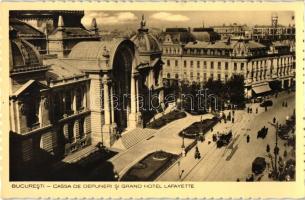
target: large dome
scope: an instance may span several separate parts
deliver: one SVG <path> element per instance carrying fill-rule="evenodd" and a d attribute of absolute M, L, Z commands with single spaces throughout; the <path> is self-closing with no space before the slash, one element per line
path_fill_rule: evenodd
<path fill-rule="evenodd" d="M 139 33 L 132 37 L 131 39 L 135 44 L 138 49 L 138 50 L 140 53 L 145 52 L 157 52 L 161 51 L 160 45 L 159 44 L 156 38 L 150 34 L 146 32 L 141 33 L 140 31 Z"/>
<path fill-rule="evenodd" d="M 142 17 L 141 26 L 138 30 L 138 33 L 132 37 L 131 36 L 131 41 L 133 41 L 138 49 L 139 53 L 154 52 L 160 52 L 161 50 L 160 44 L 156 38 L 147 31 L 149 30 L 145 28 L 145 24 L 144 17 Z"/>
<path fill-rule="evenodd" d="M 19 68 L 30 67 L 40 66 L 42 65 L 42 61 L 39 53 L 35 48 L 35 47 L 25 40 L 16 37 L 17 35 L 16 31 L 15 30 L 11 28 L 10 33 L 10 70 L 14 70 Z"/>

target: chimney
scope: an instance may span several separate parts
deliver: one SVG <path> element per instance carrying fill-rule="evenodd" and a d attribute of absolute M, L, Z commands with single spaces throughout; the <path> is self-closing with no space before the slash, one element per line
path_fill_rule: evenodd
<path fill-rule="evenodd" d="M 63 18 L 60 14 L 59 16 L 58 21 L 58 30 L 62 30 L 64 26 L 64 23 Z"/>

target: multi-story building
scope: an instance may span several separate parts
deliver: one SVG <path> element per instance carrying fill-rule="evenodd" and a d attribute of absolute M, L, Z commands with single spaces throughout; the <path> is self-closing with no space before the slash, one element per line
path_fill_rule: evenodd
<path fill-rule="evenodd" d="M 29 42 L 19 37 L 16 30 L 10 25 L 10 95 L 9 99 L 10 111 L 10 148 L 11 176 L 12 180 L 23 180 L 24 170 L 31 166 L 37 166 L 52 159 L 60 159 L 89 145 L 100 143 L 107 147 L 113 146 L 116 136 L 125 130 L 143 126 L 143 122 L 147 113 L 142 111 L 149 109 L 140 106 L 141 95 L 146 100 L 148 92 L 157 96 L 158 101 L 162 101 L 162 70 L 161 49 L 157 40 L 148 33 L 143 20 L 137 34 L 131 39 L 122 38 L 109 41 L 83 41 L 75 45 L 68 56 L 64 58 L 42 57 L 34 46 Z"/>
<path fill-rule="evenodd" d="M 234 23 L 230 25 L 214 26 L 212 27 L 216 33 L 217 32 L 221 37 L 221 39 L 227 39 L 229 37 L 245 36 L 245 32 L 246 26 L 244 25 L 240 25 L 236 23 Z"/>
<path fill-rule="evenodd" d="M 170 79 L 186 80 L 193 82 L 203 83 L 210 79 L 226 81 L 234 74 L 242 74 L 245 78 L 245 95 L 250 98 L 254 92 L 257 94 L 269 91 L 273 86 L 272 82 L 281 81 L 281 87 L 285 88 L 290 86 L 294 80 L 294 71 L 295 67 L 294 60 L 294 53 L 287 44 L 278 42 L 274 43 L 271 52 L 269 48 L 259 43 L 243 38 L 230 39 L 213 42 L 202 42 L 200 41 L 190 42 L 180 47 L 180 51 L 166 51 L 170 46 L 170 40 L 167 40 L 163 48 L 163 60 L 165 64 L 163 68 L 163 78 Z M 173 48 L 177 45 L 173 43 Z"/>
<path fill-rule="evenodd" d="M 293 23 L 288 26 L 279 25 L 278 22 L 278 16 L 274 15 L 271 18 L 271 25 L 256 25 L 253 27 L 252 34 L 252 39 L 259 42 L 268 41 L 287 40 L 291 40 L 295 41 L 295 28 L 293 20 L 294 20 L 294 17 L 292 17 L 292 22 Z"/>

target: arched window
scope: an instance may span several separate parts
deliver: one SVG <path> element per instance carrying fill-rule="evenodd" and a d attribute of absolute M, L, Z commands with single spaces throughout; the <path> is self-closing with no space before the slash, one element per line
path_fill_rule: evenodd
<path fill-rule="evenodd" d="M 175 78 L 178 79 L 179 79 L 179 75 L 177 74 L 175 74 Z"/>
<path fill-rule="evenodd" d="M 170 79 L 171 78 L 170 73 L 167 73 L 167 78 Z"/>

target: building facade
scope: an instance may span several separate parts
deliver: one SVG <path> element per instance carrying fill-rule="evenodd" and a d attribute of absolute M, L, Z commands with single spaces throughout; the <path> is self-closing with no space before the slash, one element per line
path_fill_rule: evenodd
<path fill-rule="evenodd" d="M 295 63 L 294 58 L 294 53 L 288 44 L 277 42 L 272 45 L 272 51 L 267 47 L 261 44 L 251 40 L 239 37 L 230 39 L 217 41 L 213 43 L 209 42 L 190 42 L 180 47 L 180 51 L 165 51 L 171 46 L 168 40 L 164 46 L 162 56 L 165 63 L 163 70 L 163 78 L 168 79 L 184 80 L 190 82 L 205 83 L 208 79 L 219 80 L 225 82 L 234 74 L 240 74 L 244 76 L 245 80 L 245 95 L 249 98 L 255 94 L 266 92 L 270 90 L 269 83 L 280 80 L 282 88 L 289 87 L 294 80 Z M 176 47 L 176 44 L 172 44 L 172 48 Z"/>
<path fill-rule="evenodd" d="M 141 96 L 147 100 L 147 92 L 157 96 L 157 102 L 163 101 L 161 49 L 157 40 L 149 34 L 142 20 L 139 31 L 132 39 L 120 38 L 109 41 L 85 41 L 77 43 L 72 49 L 68 56 L 60 58 L 52 57 L 42 57 L 32 44 L 19 36 L 18 32 L 11 26 L 10 31 L 10 151 L 10 161 L 15 179 L 27 167 L 36 166 L 54 159 L 61 159 L 89 145 L 95 145 L 99 143 L 106 147 L 112 146 L 116 140 L 118 134 L 144 125 L 147 108 L 145 102 L 142 106 Z"/>
<path fill-rule="evenodd" d="M 241 25 L 234 23 L 230 25 L 214 26 L 212 27 L 216 33 L 217 32 L 221 37 L 221 39 L 226 39 L 230 37 L 234 37 L 245 36 L 245 30 L 248 28 L 244 25 Z"/>
<path fill-rule="evenodd" d="M 269 41 L 290 40 L 295 41 L 295 32 L 294 17 L 292 17 L 291 22 L 292 23 L 287 26 L 279 25 L 278 22 L 278 16 L 272 14 L 271 19 L 271 25 L 264 25 L 266 26 L 260 25 L 255 25 L 252 30 L 252 39 L 259 42 L 268 41 Z"/>

